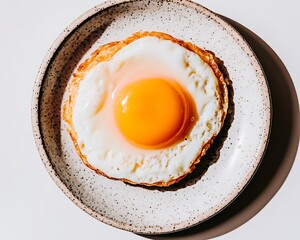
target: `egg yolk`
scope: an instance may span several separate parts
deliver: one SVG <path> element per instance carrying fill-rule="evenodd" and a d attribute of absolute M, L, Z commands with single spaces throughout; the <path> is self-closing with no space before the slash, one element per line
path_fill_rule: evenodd
<path fill-rule="evenodd" d="M 133 144 L 142 148 L 149 148 L 153 149 L 162 148 L 172 144 L 180 139 L 187 128 L 191 113 L 191 109 L 188 97 L 183 91 L 179 85 L 173 82 L 162 79 L 155 79 L 145 79 L 130 83 L 121 89 L 120 90 L 115 97 L 114 104 L 114 109 L 115 119 L 118 126 L 123 135 Z"/>

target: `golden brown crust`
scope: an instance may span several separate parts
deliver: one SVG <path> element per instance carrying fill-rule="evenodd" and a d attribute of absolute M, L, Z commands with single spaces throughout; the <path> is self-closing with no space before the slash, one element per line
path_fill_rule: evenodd
<path fill-rule="evenodd" d="M 125 178 L 119 179 L 114 178 L 107 175 L 103 172 L 90 165 L 86 158 L 81 152 L 77 140 L 77 135 L 72 120 L 72 116 L 76 97 L 80 82 L 84 79 L 86 74 L 95 66 L 102 61 L 107 61 L 113 58 L 114 55 L 125 46 L 140 38 L 152 36 L 164 40 L 169 40 L 195 53 L 205 62 L 211 67 L 219 82 L 218 91 L 218 97 L 222 111 L 221 121 L 223 125 L 227 112 L 228 104 L 228 92 L 224 77 L 215 60 L 215 56 L 209 52 L 204 50 L 189 42 L 185 42 L 175 38 L 167 34 L 159 32 L 138 32 L 124 40 L 110 43 L 101 46 L 86 60 L 78 67 L 76 72 L 73 74 L 73 78 L 68 89 L 69 96 L 63 108 L 63 112 L 62 117 L 67 124 L 67 128 L 78 154 L 86 166 L 92 169 L 98 174 L 105 176 L 109 178 L 124 181 L 136 185 L 157 186 L 162 187 L 166 187 L 178 182 L 195 169 L 196 165 L 205 154 L 212 143 L 217 134 L 212 136 L 212 137 L 203 147 L 199 153 L 197 158 L 190 164 L 189 171 L 183 175 L 175 179 L 172 179 L 167 182 L 143 183 L 137 183 Z"/>

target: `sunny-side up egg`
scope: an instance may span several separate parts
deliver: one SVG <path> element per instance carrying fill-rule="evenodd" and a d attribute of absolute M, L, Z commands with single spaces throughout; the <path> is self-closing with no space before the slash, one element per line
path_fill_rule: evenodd
<path fill-rule="evenodd" d="M 73 105 L 72 120 L 73 128 L 75 132 L 77 149 L 87 165 L 103 175 L 135 184 L 166 186 L 176 182 L 190 172 L 199 160 L 199 156 L 205 154 L 206 149 L 222 127 L 227 107 L 222 105 L 219 81 L 211 67 L 195 53 L 174 42 L 153 36 L 145 36 L 129 43 L 116 52 L 110 60 L 99 62 L 87 72 L 78 85 L 77 94 Z"/>

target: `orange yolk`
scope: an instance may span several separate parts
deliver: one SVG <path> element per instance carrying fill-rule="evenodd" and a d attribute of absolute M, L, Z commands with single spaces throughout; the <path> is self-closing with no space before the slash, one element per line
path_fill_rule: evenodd
<path fill-rule="evenodd" d="M 146 79 L 131 83 L 122 88 L 117 94 L 114 101 L 114 109 L 115 119 L 118 126 L 123 135 L 132 143 L 142 148 L 150 148 L 154 149 L 161 148 L 168 146 L 179 140 L 185 132 L 187 128 L 191 113 L 191 107 L 189 100 L 178 84 L 166 80 L 153 78 L 154 79 Z"/>

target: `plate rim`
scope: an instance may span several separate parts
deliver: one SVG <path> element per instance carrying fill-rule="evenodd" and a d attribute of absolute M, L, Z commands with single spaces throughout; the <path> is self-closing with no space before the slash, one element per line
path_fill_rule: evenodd
<path fill-rule="evenodd" d="M 170 0 L 172 2 L 190 7 L 197 10 L 204 10 L 220 24 L 225 27 L 228 32 L 229 30 L 234 39 L 241 39 L 245 46 L 244 51 L 251 54 L 254 58 L 256 64 L 254 69 L 261 73 L 265 81 L 267 90 L 266 95 L 268 98 L 268 106 L 270 110 L 266 118 L 268 121 L 266 124 L 267 134 L 263 135 L 263 140 L 260 146 L 261 155 L 260 159 L 256 159 L 256 167 L 247 174 L 251 175 L 248 179 L 245 177 L 242 188 L 238 189 L 232 198 L 224 203 L 220 209 L 203 220 L 200 220 L 196 218 L 192 221 L 185 221 L 170 227 L 164 226 L 163 230 L 155 226 L 150 226 L 142 228 L 139 228 L 113 220 L 92 210 L 77 198 L 62 181 L 60 177 L 54 169 L 46 151 L 40 127 L 40 120 L 39 116 L 41 89 L 43 85 L 45 74 L 48 70 L 49 64 L 56 55 L 63 41 L 82 24 L 91 17 L 106 9 L 123 3 L 127 3 L 142 0 L 106 0 L 85 12 L 78 17 L 62 31 L 48 50 L 39 68 L 34 84 L 31 102 L 31 120 L 32 130 L 36 147 L 39 153 L 39 155 L 49 175 L 62 192 L 76 205 L 91 216 L 104 223 L 117 228 L 141 234 L 163 234 L 175 232 L 183 230 L 199 224 L 211 218 L 222 211 L 234 201 L 243 191 L 251 181 L 257 171 L 266 151 L 270 137 L 271 131 L 273 110 L 272 105 L 271 93 L 267 78 L 262 66 L 255 53 L 243 36 L 229 23 L 221 16 L 200 4 L 189 0 Z"/>

